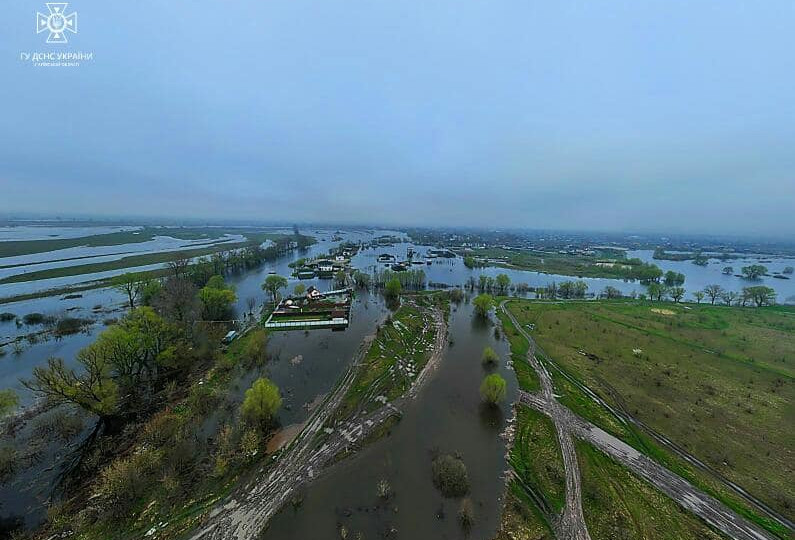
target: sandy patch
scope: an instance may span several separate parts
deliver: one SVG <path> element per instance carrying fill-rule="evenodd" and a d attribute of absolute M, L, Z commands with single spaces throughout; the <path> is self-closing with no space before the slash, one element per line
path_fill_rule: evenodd
<path fill-rule="evenodd" d="M 655 308 L 651 308 L 651 311 L 659 314 L 669 316 L 674 315 L 677 313 L 676 312 L 666 309 Z"/>
<path fill-rule="evenodd" d="M 275 433 L 273 437 L 268 441 L 266 450 L 268 454 L 274 453 L 287 444 L 289 444 L 300 433 L 304 426 L 304 424 L 293 424 L 282 429 Z"/>

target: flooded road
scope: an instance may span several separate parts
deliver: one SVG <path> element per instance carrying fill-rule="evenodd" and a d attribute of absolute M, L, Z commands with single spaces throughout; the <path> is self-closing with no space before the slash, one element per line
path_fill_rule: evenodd
<path fill-rule="evenodd" d="M 419 539 L 461 538 L 464 534 L 456 518 L 461 499 L 445 499 L 433 485 L 431 475 L 431 460 L 434 452 L 459 453 L 468 469 L 475 519 L 469 538 L 491 538 L 498 526 L 503 488 L 502 475 L 506 469 L 504 440 L 500 437 L 516 387 L 515 376 L 504 366 L 508 356 L 507 343 L 494 339 L 494 327 L 475 320 L 470 304 L 462 304 L 451 316 L 449 331 L 452 343 L 438 368 L 413 402 L 407 404 L 404 416 L 391 430 L 391 434 L 336 465 L 307 489 L 302 505 L 298 508 L 288 507 L 273 518 L 263 539 L 340 539 L 340 527 L 344 526 L 352 539 L 360 532 L 363 538 L 394 538 Z M 481 365 L 482 348 L 491 345 L 501 356 L 501 365 L 498 369 L 509 382 L 508 396 L 501 410 L 495 411 L 482 406 L 479 391 L 481 380 L 487 373 Z M 389 483 L 394 495 L 385 502 L 378 497 L 378 483 L 385 478 Z"/>

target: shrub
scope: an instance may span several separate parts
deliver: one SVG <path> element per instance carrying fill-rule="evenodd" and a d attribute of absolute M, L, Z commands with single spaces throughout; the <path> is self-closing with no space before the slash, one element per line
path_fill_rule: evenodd
<path fill-rule="evenodd" d="M 45 322 L 45 315 L 35 312 L 27 314 L 23 317 L 23 322 L 28 325 L 32 325 L 41 324 Z"/>
<path fill-rule="evenodd" d="M 461 525 L 463 529 L 467 531 L 470 530 L 474 522 L 474 514 L 472 502 L 469 498 L 464 498 L 461 502 L 458 512 L 458 518 Z"/>
<path fill-rule="evenodd" d="M 441 454 L 433 460 L 432 467 L 433 480 L 434 484 L 440 491 L 444 497 L 461 497 L 467 494 L 470 489 L 470 485 L 466 466 L 460 458 L 449 454 Z"/>
<path fill-rule="evenodd" d="M 499 358 L 498 354 L 490 347 L 486 347 L 483 352 L 481 361 L 484 366 L 491 367 L 497 365 Z"/>
<path fill-rule="evenodd" d="M 245 359 L 249 365 L 260 365 L 266 361 L 267 357 L 267 347 L 268 335 L 266 331 L 262 329 L 252 331 L 246 338 L 247 340 L 244 350 L 244 355 Z"/>
<path fill-rule="evenodd" d="M 0 447 L 0 481 L 6 480 L 13 475 L 16 470 L 18 465 L 17 456 L 17 451 L 12 446 L 7 445 Z"/>
<path fill-rule="evenodd" d="M 12 313 L 8 312 L 2 312 L 4 313 L 0 313 L 0 322 L 9 322 L 15 319 L 16 319 L 16 315 Z"/>
<path fill-rule="evenodd" d="M 92 321 L 88 319 L 75 318 L 71 317 L 66 317 L 59 320 L 57 323 L 55 331 L 56 335 L 60 336 L 76 334 L 82 330 L 85 326 L 90 325 Z"/>

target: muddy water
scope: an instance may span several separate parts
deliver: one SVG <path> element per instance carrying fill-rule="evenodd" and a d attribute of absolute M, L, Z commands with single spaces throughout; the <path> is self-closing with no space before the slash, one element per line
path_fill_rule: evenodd
<path fill-rule="evenodd" d="M 480 405 L 479 386 L 486 372 L 479 363 L 483 348 L 489 344 L 500 353 L 502 364 L 498 369 L 509 382 L 508 404 L 515 391 L 515 377 L 505 367 L 508 352 L 506 342 L 494 340 L 494 327 L 475 321 L 470 305 L 464 304 L 451 314 L 450 337 L 453 343 L 447 350 L 442 363 L 415 400 L 408 407 L 402 419 L 392 430 L 391 434 L 331 468 L 328 473 L 307 488 L 303 503 L 299 508 L 287 507 L 273 519 L 263 539 L 340 539 L 340 526 L 345 526 L 351 539 L 361 532 L 364 538 L 442 539 L 462 538 L 464 534 L 456 518 L 460 500 L 443 498 L 433 485 L 431 477 L 431 456 L 434 451 L 459 453 L 468 469 L 476 521 L 468 538 L 479 539 L 492 537 L 498 524 L 503 484 L 505 444 L 500 435 L 505 426 L 508 405 L 496 413 Z M 386 478 L 395 494 L 385 503 L 377 497 L 377 483 Z"/>

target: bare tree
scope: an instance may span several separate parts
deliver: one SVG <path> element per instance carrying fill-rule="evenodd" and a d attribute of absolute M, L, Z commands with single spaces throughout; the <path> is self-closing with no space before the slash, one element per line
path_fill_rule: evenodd
<path fill-rule="evenodd" d="M 175 278 L 183 277 L 190 263 L 190 259 L 185 258 L 170 261 L 168 264 L 169 269 L 173 272 Z"/>
<path fill-rule="evenodd" d="M 720 285 L 714 284 L 710 284 L 712 285 L 707 285 L 704 289 L 704 293 L 709 297 L 712 305 L 714 305 L 716 299 L 721 296 L 724 290 Z"/>
<path fill-rule="evenodd" d="M 246 299 L 246 304 L 248 308 L 249 312 L 249 314 L 253 314 L 253 310 L 256 305 L 256 297 L 251 296 Z"/>

